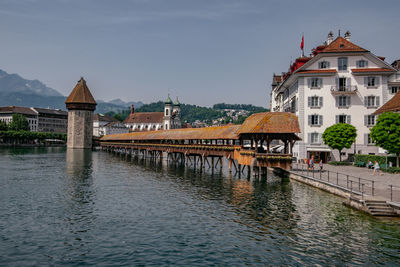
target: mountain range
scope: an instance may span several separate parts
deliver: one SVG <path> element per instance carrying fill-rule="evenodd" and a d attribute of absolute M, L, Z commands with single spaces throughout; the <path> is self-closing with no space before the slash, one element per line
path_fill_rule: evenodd
<path fill-rule="evenodd" d="M 56 90 L 47 86 L 38 80 L 27 80 L 17 74 L 10 74 L 0 69 L 0 106 L 8 106 L 12 105 L 19 106 L 49 108 L 66 110 L 65 102 L 66 97 Z M 115 99 L 108 102 L 100 100 L 96 100 L 97 102 L 96 113 L 119 112 L 127 109 L 132 104 L 137 108 L 143 105 L 142 101 L 134 102 L 125 102 L 120 99 Z"/>

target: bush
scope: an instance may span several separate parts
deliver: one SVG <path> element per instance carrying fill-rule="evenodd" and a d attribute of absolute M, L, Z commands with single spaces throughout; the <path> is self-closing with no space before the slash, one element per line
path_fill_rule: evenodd
<path fill-rule="evenodd" d="M 349 162 L 333 161 L 329 162 L 328 163 L 328 164 L 338 166 L 347 166 L 352 164 Z"/>
<path fill-rule="evenodd" d="M 381 170 L 388 173 L 400 173 L 400 167 L 390 167 L 386 169 L 384 168 L 381 169 Z"/>
<path fill-rule="evenodd" d="M 368 155 L 356 154 L 355 157 L 354 163 L 363 162 L 365 167 L 369 160 L 373 163 L 376 161 L 380 164 L 378 165 L 386 164 L 386 156 L 370 155 Z M 394 166 L 396 162 L 396 158 L 394 157 L 387 157 L 387 163 L 392 162 L 392 163 Z M 357 164 L 356 165 L 357 167 Z"/>

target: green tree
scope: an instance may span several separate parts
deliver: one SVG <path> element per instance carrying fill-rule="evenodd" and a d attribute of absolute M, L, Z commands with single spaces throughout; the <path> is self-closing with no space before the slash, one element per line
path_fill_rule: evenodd
<path fill-rule="evenodd" d="M 337 149 L 339 152 L 340 162 L 341 160 L 341 151 L 345 148 L 350 148 L 353 143 L 355 142 L 357 134 L 356 128 L 353 126 L 349 124 L 342 123 L 338 123 L 331 126 L 327 128 L 324 132 L 322 136 L 324 143 L 333 149 Z"/>
<path fill-rule="evenodd" d="M 28 131 L 29 129 L 29 124 L 25 116 L 21 114 L 13 114 L 12 117 L 12 121 L 9 123 L 8 128 L 9 130 L 20 131 Z"/>
<path fill-rule="evenodd" d="M 8 130 L 8 126 L 7 125 L 4 121 L 0 121 L 0 131 L 7 131 Z"/>
<path fill-rule="evenodd" d="M 120 122 L 124 120 L 121 114 L 115 114 L 113 117 L 119 121 L 120 121 Z"/>
<path fill-rule="evenodd" d="M 379 146 L 391 153 L 396 153 L 396 165 L 399 166 L 400 146 L 400 113 L 386 112 L 379 115 L 376 125 L 371 129 L 371 139 Z"/>

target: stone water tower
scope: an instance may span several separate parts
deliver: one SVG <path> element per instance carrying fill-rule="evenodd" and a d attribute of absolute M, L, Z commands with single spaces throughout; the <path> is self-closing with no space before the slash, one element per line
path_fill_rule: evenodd
<path fill-rule="evenodd" d="M 71 93 L 68 97 L 65 102 L 68 110 L 68 127 L 67 144 L 67 148 L 92 148 L 93 124 L 93 113 L 96 108 L 97 104 L 92 95 L 83 78 L 81 78 Z"/>

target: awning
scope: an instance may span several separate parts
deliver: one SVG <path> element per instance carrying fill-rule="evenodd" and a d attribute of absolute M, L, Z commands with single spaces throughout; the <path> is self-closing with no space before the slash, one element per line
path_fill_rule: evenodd
<path fill-rule="evenodd" d="M 308 151 L 312 151 L 325 152 L 331 152 L 331 149 L 329 148 L 322 148 L 314 147 L 310 147 L 305 149 Z"/>

